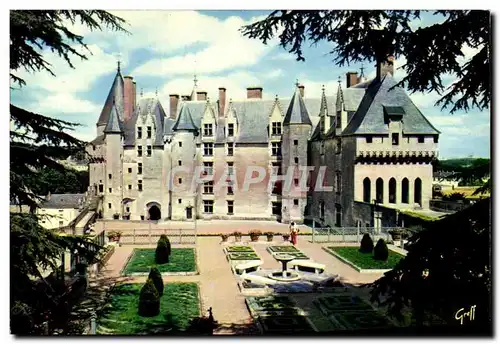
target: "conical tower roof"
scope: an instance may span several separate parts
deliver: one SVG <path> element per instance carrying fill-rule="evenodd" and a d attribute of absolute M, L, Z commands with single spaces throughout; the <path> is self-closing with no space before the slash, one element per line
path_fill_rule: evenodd
<path fill-rule="evenodd" d="M 301 94 L 299 89 L 299 85 L 297 82 L 295 92 L 292 98 L 284 119 L 283 125 L 298 124 L 307 124 L 312 125 L 308 112 Z"/>
<path fill-rule="evenodd" d="M 104 130 L 104 133 L 108 134 L 109 133 L 122 133 L 124 132 L 122 123 L 120 119 L 119 111 L 116 106 L 116 104 L 113 104 L 113 105 L 110 112 L 108 121 Z"/>
<path fill-rule="evenodd" d="M 114 104 L 118 110 L 121 117 L 123 115 L 124 103 L 124 82 L 121 73 L 119 65 L 113 83 L 106 99 L 105 103 L 98 120 L 96 125 L 106 125 L 109 121 L 111 110 Z"/>
<path fill-rule="evenodd" d="M 184 103 L 183 103 L 176 122 L 173 127 L 172 130 L 177 131 L 181 130 L 188 131 L 196 131 L 197 129 L 196 125 L 195 125 L 190 111 L 188 106 Z"/>

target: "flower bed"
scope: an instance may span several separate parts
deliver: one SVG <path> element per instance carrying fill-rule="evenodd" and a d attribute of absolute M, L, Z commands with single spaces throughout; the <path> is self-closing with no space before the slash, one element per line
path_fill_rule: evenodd
<path fill-rule="evenodd" d="M 288 255 L 294 256 L 294 259 L 301 259 L 306 260 L 310 258 L 307 256 L 295 247 L 293 246 L 269 246 L 268 251 L 273 255 L 279 253 L 285 253 Z"/>
<path fill-rule="evenodd" d="M 315 331 L 301 309 L 295 306 L 294 302 L 287 296 L 268 296 L 264 297 L 247 297 L 246 302 L 251 314 L 258 322 L 264 334 L 271 334 L 306 333 L 313 333 Z"/>
<path fill-rule="evenodd" d="M 115 286 L 110 292 L 110 300 L 108 305 L 104 308 L 97 321 L 97 334 L 106 335 L 135 335 L 170 334 L 181 333 L 188 328 L 190 320 L 200 315 L 198 289 L 197 283 L 167 283 L 164 289 L 164 293 L 160 300 L 160 314 L 153 317 L 143 317 L 137 314 L 140 291 L 143 285 L 141 284 L 123 284 Z"/>
<path fill-rule="evenodd" d="M 389 255 L 387 261 L 382 261 L 373 259 L 373 253 L 361 253 L 358 247 L 328 247 L 326 251 L 333 255 L 332 251 L 354 265 L 360 269 L 392 269 L 404 256 L 400 254 L 393 251 L 389 250 Z"/>
<path fill-rule="evenodd" d="M 152 266 L 156 266 L 161 273 L 179 273 L 183 272 L 196 273 L 196 265 L 195 248 L 172 248 L 169 260 L 169 263 L 157 265 L 155 261 L 155 249 L 147 249 L 134 249 L 131 257 L 122 272 L 123 275 L 128 275 L 136 273 L 141 274 L 148 274 Z"/>
<path fill-rule="evenodd" d="M 231 260 L 259 260 L 259 259 L 258 255 L 254 252 L 233 252 L 235 253 L 230 253 L 228 254 L 228 258 Z"/>
<path fill-rule="evenodd" d="M 225 248 L 227 253 L 238 252 L 254 252 L 254 249 L 250 246 L 245 246 L 241 245 L 243 246 L 229 246 Z"/>
<path fill-rule="evenodd" d="M 301 252 L 294 246 L 270 246 L 269 249 L 272 253 L 286 253 L 297 252 Z"/>
<path fill-rule="evenodd" d="M 375 310 L 367 303 L 358 297 L 357 296 L 343 295 L 334 295 L 336 296 L 321 297 L 314 301 L 314 304 L 320 309 L 322 313 L 330 319 L 335 328 L 342 330 L 365 329 L 369 329 L 387 327 L 393 326 L 393 323 L 388 319 Z"/>

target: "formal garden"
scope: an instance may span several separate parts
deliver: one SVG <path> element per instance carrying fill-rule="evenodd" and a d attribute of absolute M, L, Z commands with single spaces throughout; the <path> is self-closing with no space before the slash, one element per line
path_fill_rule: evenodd
<path fill-rule="evenodd" d="M 375 246 L 369 234 L 365 234 L 361 241 L 360 247 L 334 246 L 324 248 L 324 250 L 361 272 L 365 272 L 367 270 L 390 270 L 405 256 L 389 249 L 383 239 L 379 239 Z"/>
<path fill-rule="evenodd" d="M 197 274 L 196 253 L 195 248 L 171 248 L 169 240 L 166 236 L 162 235 L 159 239 L 157 249 L 143 248 L 138 248 L 134 249 L 122 272 L 123 275 L 143 275 L 148 273 L 151 267 L 155 266 L 163 274 Z"/>

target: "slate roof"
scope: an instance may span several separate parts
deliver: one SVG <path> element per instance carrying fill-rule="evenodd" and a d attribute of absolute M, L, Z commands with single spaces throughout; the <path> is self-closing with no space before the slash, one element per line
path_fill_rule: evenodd
<path fill-rule="evenodd" d="M 172 129 L 176 121 L 176 120 L 169 117 L 166 117 L 165 119 L 163 133 L 164 131 L 164 135 L 173 135 L 174 133 Z"/>
<path fill-rule="evenodd" d="M 50 200 L 46 200 L 42 201 L 41 208 L 59 209 L 74 209 L 79 207 L 84 198 L 84 194 L 50 194 Z"/>
<path fill-rule="evenodd" d="M 112 109 L 111 109 L 108 121 L 104 130 L 104 133 L 123 133 L 124 131 L 124 127 L 122 122 L 121 122 L 119 113 L 117 109 L 116 104 L 113 104 Z"/>
<path fill-rule="evenodd" d="M 196 126 L 195 124 L 192 117 L 191 112 L 188 106 L 187 105 L 186 107 L 184 102 L 181 106 L 181 108 L 176 122 L 172 128 L 172 130 L 177 131 L 183 130 L 186 131 L 197 131 L 200 125 Z"/>
<path fill-rule="evenodd" d="M 101 135 L 97 137 L 91 141 L 89 143 L 93 145 L 100 145 L 104 143 L 105 139 L 105 135 Z"/>
<path fill-rule="evenodd" d="M 135 129 L 138 117 L 141 117 L 142 122 L 145 122 L 148 116 L 152 117 L 155 129 L 153 144 L 153 146 L 163 146 L 163 135 L 166 115 L 162 106 L 158 99 L 152 98 L 144 98 L 139 100 L 133 115 L 124 125 L 125 137 L 124 146 L 131 146 L 135 145 Z"/>
<path fill-rule="evenodd" d="M 307 124 L 312 125 L 306 106 L 300 92 L 298 85 L 297 86 L 295 92 L 288 107 L 283 123 L 283 125 L 298 124 Z"/>
<path fill-rule="evenodd" d="M 359 107 L 341 135 L 372 134 L 388 134 L 388 125 L 385 119 L 384 112 L 384 107 L 399 107 L 403 109 L 404 113 L 402 120 L 403 134 L 439 134 L 440 132 L 435 128 L 431 124 L 414 104 L 406 93 L 403 88 L 399 87 L 391 89 L 397 83 L 389 73 L 381 82 L 376 81 L 372 81 L 368 87 Z"/>
<path fill-rule="evenodd" d="M 119 69 L 118 70 L 115 76 L 113 83 L 106 99 L 105 103 L 98 120 L 96 125 L 105 125 L 108 123 L 110 114 L 114 103 L 118 110 L 120 115 L 123 116 L 124 105 L 124 83 L 123 78 Z M 123 120 L 123 117 L 119 118 Z"/>

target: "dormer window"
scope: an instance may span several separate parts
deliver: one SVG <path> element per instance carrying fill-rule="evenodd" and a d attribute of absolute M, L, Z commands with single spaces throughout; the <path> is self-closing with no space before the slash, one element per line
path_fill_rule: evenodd
<path fill-rule="evenodd" d="M 392 145 L 399 145 L 399 133 L 392 133 Z"/>
<path fill-rule="evenodd" d="M 320 155 L 322 155 L 323 157 L 325 149 L 325 145 L 324 141 L 321 141 L 320 146 Z"/>
<path fill-rule="evenodd" d="M 213 136 L 213 125 L 211 124 L 204 124 L 203 132 L 203 136 Z"/>
<path fill-rule="evenodd" d="M 138 127 L 137 130 L 137 137 L 138 139 L 142 139 L 142 127 Z"/>
<path fill-rule="evenodd" d="M 281 122 L 272 122 L 272 135 L 281 135 Z"/>
<path fill-rule="evenodd" d="M 319 125 L 319 127 L 320 133 L 324 133 L 324 118 L 323 116 L 320 120 Z"/>
<path fill-rule="evenodd" d="M 234 125 L 233 123 L 229 123 L 228 126 L 228 131 L 227 136 L 229 137 L 233 137 L 234 135 Z"/>
<path fill-rule="evenodd" d="M 152 136 L 152 128 L 153 127 L 149 126 L 147 128 L 147 137 L 149 140 Z"/>
<path fill-rule="evenodd" d="M 341 128 L 341 111 L 337 111 L 336 118 L 336 128 Z"/>

